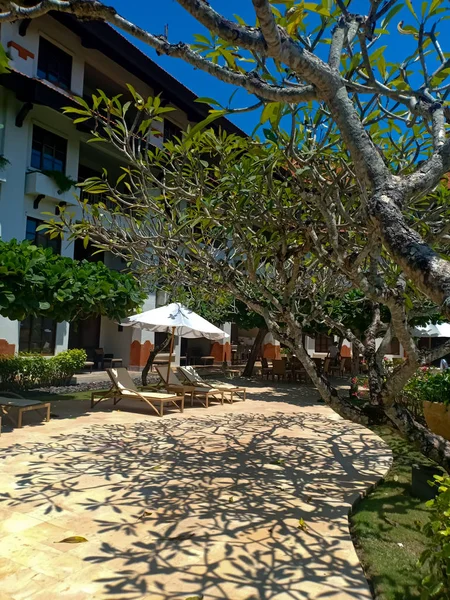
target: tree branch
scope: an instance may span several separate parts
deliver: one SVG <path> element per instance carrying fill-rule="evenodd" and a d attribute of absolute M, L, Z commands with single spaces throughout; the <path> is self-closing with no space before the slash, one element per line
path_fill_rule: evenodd
<path fill-rule="evenodd" d="M 245 49 L 258 51 L 263 53 L 265 50 L 265 43 L 260 31 L 251 27 L 242 26 L 225 18 L 225 17 L 213 9 L 207 1 L 201 0 L 175 0 L 200 23 L 224 40 L 239 46 Z"/>
<path fill-rule="evenodd" d="M 260 24 L 261 31 L 266 42 L 269 54 L 274 58 L 277 58 L 281 49 L 281 42 L 280 33 L 274 18 L 269 0 L 252 0 L 255 11 Z"/>

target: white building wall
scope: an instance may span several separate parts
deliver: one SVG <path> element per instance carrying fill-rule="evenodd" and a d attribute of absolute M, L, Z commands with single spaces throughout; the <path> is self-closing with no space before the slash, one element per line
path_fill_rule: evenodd
<path fill-rule="evenodd" d="M 0 236 L 5 242 L 13 238 L 20 240 L 25 238 L 27 216 L 43 220 L 49 217 L 43 213 L 54 214 L 59 199 L 49 199 L 47 195 L 34 209 L 35 194 L 25 194 L 26 174 L 30 166 L 33 124 L 38 125 L 67 139 L 66 174 L 77 181 L 80 150 L 80 142 L 88 140 L 89 136 L 78 131 L 71 119 L 47 107 L 34 105 L 20 128 L 15 125 L 16 116 L 24 103 L 17 100 L 13 92 L 0 87 L 0 122 L 5 126 L 0 132 L 0 152 L 11 162 L 0 175 L 5 181 L 0 183 Z M 24 37 L 19 35 L 19 23 L 3 23 L 0 32 L 0 41 L 12 57 L 11 66 L 29 77 L 37 77 L 39 37 L 43 36 L 72 56 L 72 72 L 71 91 L 77 95 L 83 96 L 84 67 L 86 63 L 105 74 L 117 85 L 125 89 L 128 83 L 145 97 L 153 95 L 153 89 L 97 50 L 84 48 L 78 36 L 47 15 L 31 22 Z M 146 342 L 154 343 L 154 334 L 129 328 L 119 333 L 117 324 L 102 318 L 100 336 L 100 345 L 106 352 L 122 358 L 127 366 L 130 358 L 130 344 L 135 341 L 142 345 Z M 0 317 L 0 344 L 2 339 L 18 348 L 19 342 L 19 323 Z M 57 324 L 55 353 L 60 352 L 68 347 L 70 324 L 65 322 Z M 185 113 L 177 109 L 168 117 L 182 128 L 189 124 Z M 123 269 L 123 263 L 116 257 L 106 253 L 105 264 L 111 268 Z M 74 243 L 63 239 L 60 252 L 64 256 L 73 257 Z M 143 310 L 155 307 L 155 295 L 150 295 Z M 99 165 L 105 164 L 101 156 L 114 153 L 107 148 L 104 153 L 98 149 Z M 152 139 L 156 145 L 162 145 L 162 136 Z M 21 56 L 17 45 L 29 53 L 26 57 Z M 163 131 L 163 123 L 155 123 L 154 128 Z M 73 209 L 76 213 L 80 209 L 74 205 Z"/>

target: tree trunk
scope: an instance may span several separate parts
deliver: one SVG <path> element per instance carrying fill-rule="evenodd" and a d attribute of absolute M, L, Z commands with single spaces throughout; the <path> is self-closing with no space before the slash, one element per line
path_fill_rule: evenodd
<path fill-rule="evenodd" d="M 383 389 L 383 377 L 378 371 L 375 361 L 371 358 L 368 362 L 368 382 L 370 403 L 375 406 L 381 406 L 383 402 L 383 397 L 382 393 Z"/>
<path fill-rule="evenodd" d="M 251 349 L 245 368 L 242 375 L 246 377 L 252 377 L 255 362 L 262 345 L 264 339 L 268 331 L 267 328 L 260 327 Z"/>
<path fill-rule="evenodd" d="M 385 411 L 387 415 L 398 429 L 411 441 L 419 445 L 422 453 L 443 467 L 446 471 L 450 473 L 450 442 L 432 432 L 422 425 L 415 421 L 411 413 L 406 409 L 397 405 L 395 405 Z"/>
<path fill-rule="evenodd" d="M 351 371 L 351 375 L 352 377 L 356 377 L 359 373 L 359 353 L 355 347 L 356 346 L 352 345 L 352 350 Z"/>
<path fill-rule="evenodd" d="M 142 371 L 141 377 L 142 379 L 142 385 L 145 386 L 147 385 L 147 380 L 148 374 L 152 368 L 153 362 L 158 353 L 162 352 L 164 350 L 168 347 L 170 340 L 171 335 L 168 335 L 166 339 L 163 343 L 158 346 L 155 346 L 151 351 L 148 358 L 146 363 Z"/>
<path fill-rule="evenodd" d="M 301 362 L 323 400 L 341 416 L 358 423 L 365 424 L 369 423 L 369 417 L 362 412 L 358 407 L 354 406 L 350 400 L 339 396 L 335 388 L 333 388 L 324 376 L 318 374 L 315 363 L 310 357 L 303 345 L 301 337 L 293 335 L 297 342 L 293 345 L 290 339 L 288 345 Z"/>
<path fill-rule="evenodd" d="M 383 398 L 382 394 L 383 390 L 383 374 L 380 370 L 376 355 L 376 339 L 374 335 L 372 335 L 365 339 L 365 350 L 364 354 L 368 370 L 368 383 L 370 404 L 374 406 L 381 406 Z"/>
<path fill-rule="evenodd" d="M 409 411 L 393 403 L 395 398 L 394 391 L 399 392 L 397 388 L 404 385 L 412 374 L 410 370 L 412 366 L 407 363 L 393 373 L 382 386 L 381 397 L 381 405 L 367 405 L 361 409 L 354 405 L 349 399 L 339 396 L 337 392 L 330 384 L 325 377 L 318 374 L 315 364 L 302 344 L 301 337 L 295 325 L 290 325 L 287 337 L 280 336 L 279 332 L 272 332 L 293 351 L 302 363 L 324 402 L 343 417 L 359 424 L 366 425 L 383 421 L 387 418 L 411 441 L 419 445 L 423 454 L 436 462 L 450 473 L 450 443 L 431 432 L 425 427 L 416 422 Z M 378 390 L 380 370 L 379 365 L 376 371 L 376 385 Z M 353 354 L 360 355 L 353 347 Z M 372 358 L 376 362 L 376 354 Z"/>

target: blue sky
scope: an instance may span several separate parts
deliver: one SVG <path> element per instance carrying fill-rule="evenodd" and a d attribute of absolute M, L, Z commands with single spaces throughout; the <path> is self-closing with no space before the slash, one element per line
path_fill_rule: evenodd
<path fill-rule="evenodd" d="M 206 32 L 175 0 L 112 0 L 112 5 L 125 17 L 154 34 L 163 34 L 168 24 L 169 41 L 173 43 L 181 41 L 189 43 L 194 41 L 193 34 Z M 215 78 L 193 68 L 181 60 L 162 56 L 158 57 L 152 48 L 132 40 L 154 60 L 198 95 L 214 98 L 225 104 L 235 88 L 221 82 Z M 412 36 L 399 35 L 394 28 L 400 19 L 405 19 L 406 24 L 415 25 L 414 20 L 406 7 L 390 22 L 389 29 L 393 35 L 383 36 L 378 45 L 389 45 L 386 55 L 387 60 L 398 60 L 399 56 L 403 59 L 414 48 L 415 42 Z M 239 14 L 247 23 L 254 23 L 255 18 L 251 0 L 209 0 L 215 9 L 232 19 L 234 14 Z M 259 121 L 259 116 L 254 112 L 231 117 L 241 128 L 250 133 Z M 450 21 L 441 22 L 440 28 L 443 51 L 450 50 L 445 43 L 450 36 Z M 234 98 L 233 105 L 245 106 L 254 103 L 254 99 L 241 90 Z M 367 4 L 367 0 L 356 0 L 351 8 L 364 14 Z M 420 14 L 422 0 L 411 0 L 416 12 Z"/>
<path fill-rule="evenodd" d="M 204 29 L 174 0 L 114 0 L 110 3 L 125 17 L 154 34 L 163 34 L 165 30 L 165 25 L 169 25 L 169 41 L 173 43 L 180 41 L 193 42 L 195 33 L 205 33 Z M 179 59 L 170 58 L 162 56 L 158 57 L 154 51 L 144 44 L 139 44 L 134 40 L 136 44 L 154 60 L 199 96 L 211 97 L 216 99 L 220 102 L 227 102 L 234 88 L 200 71 L 193 68 Z M 251 0 L 219 0 L 212 3 L 215 9 L 233 18 L 233 14 L 238 14 L 248 22 L 254 22 L 254 13 Z M 241 128 L 250 133 L 259 120 L 257 114 L 246 113 L 232 118 Z M 235 100 L 243 106 L 253 104 L 255 100 L 242 91 Z M 144 4 L 148 5 L 147 9 L 141 10 Z"/>

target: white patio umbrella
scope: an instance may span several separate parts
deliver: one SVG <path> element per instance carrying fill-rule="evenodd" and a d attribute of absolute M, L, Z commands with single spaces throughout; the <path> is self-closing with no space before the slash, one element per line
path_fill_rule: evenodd
<path fill-rule="evenodd" d="M 125 319 L 121 324 L 123 326 L 132 326 L 147 330 L 154 332 L 164 332 L 171 333 L 171 337 L 169 355 L 169 365 L 167 373 L 168 378 L 173 351 L 174 339 L 175 335 L 187 338 L 199 338 L 203 337 L 210 340 L 219 340 L 229 337 L 229 335 L 199 315 L 179 303 L 172 303 L 167 305 L 131 316 Z"/>

